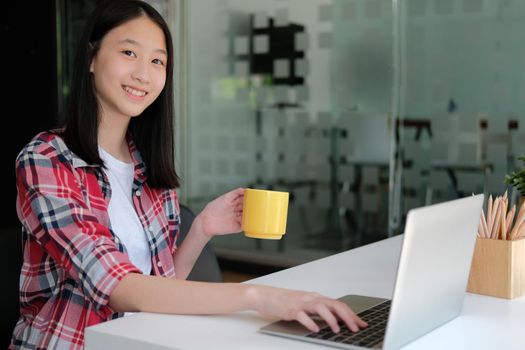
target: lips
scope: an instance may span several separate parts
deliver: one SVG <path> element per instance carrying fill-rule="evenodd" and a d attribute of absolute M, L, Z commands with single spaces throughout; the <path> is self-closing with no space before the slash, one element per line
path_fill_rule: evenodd
<path fill-rule="evenodd" d="M 122 86 L 126 93 L 130 96 L 137 99 L 142 99 L 146 94 L 147 96 L 148 92 L 134 87 L 124 85 Z"/>

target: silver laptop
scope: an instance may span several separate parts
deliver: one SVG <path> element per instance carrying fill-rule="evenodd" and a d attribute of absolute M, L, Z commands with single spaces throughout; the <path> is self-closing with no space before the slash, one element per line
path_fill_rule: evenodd
<path fill-rule="evenodd" d="M 461 310 L 466 290 L 482 205 L 484 199 L 483 194 L 411 210 L 409 210 L 394 292 L 392 300 L 366 296 L 348 295 L 338 299 L 345 302 L 368 323 L 369 327 L 354 333 L 341 323 L 341 332 L 333 333 L 327 324 L 321 324 L 321 331 L 313 334 L 297 322 L 279 321 L 261 328 L 260 332 L 303 340 L 346 349 L 397 349 L 458 316 Z"/>

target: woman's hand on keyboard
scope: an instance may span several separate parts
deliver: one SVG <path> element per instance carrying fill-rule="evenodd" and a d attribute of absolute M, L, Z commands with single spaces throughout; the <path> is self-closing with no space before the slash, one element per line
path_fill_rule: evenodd
<path fill-rule="evenodd" d="M 319 332 L 319 327 L 310 316 L 317 315 L 320 317 L 329 325 L 333 332 L 338 333 L 340 328 L 337 320 L 342 320 L 352 331 L 357 332 L 359 328 L 363 328 L 368 325 L 356 315 L 347 304 L 314 292 L 307 292 L 277 288 L 265 286 L 255 286 L 252 290 L 254 301 L 256 311 L 265 316 L 276 317 L 283 320 L 295 320 L 299 322 L 312 332 Z"/>

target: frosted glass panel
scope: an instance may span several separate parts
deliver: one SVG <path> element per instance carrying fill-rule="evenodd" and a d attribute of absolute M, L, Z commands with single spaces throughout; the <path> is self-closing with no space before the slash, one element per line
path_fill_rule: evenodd
<path fill-rule="evenodd" d="M 407 212 L 413 208 L 480 192 L 504 191 L 503 176 L 521 164 L 516 159 L 523 151 L 525 143 L 525 74 L 525 42 L 522 35 L 525 19 L 525 1 L 488 0 L 192 0 L 187 3 L 189 8 L 185 41 L 189 59 L 185 68 L 188 72 L 187 111 L 183 149 L 187 150 L 187 177 L 181 196 L 196 212 L 224 190 L 240 186 L 283 190 L 291 193 L 288 233 L 285 241 L 261 243 L 238 235 L 216 239 L 218 249 L 258 253 L 292 254 L 299 262 L 350 248 L 403 232 Z"/>
<path fill-rule="evenodd" d="M 193 0 L 188 3 L 189 9 L 187 46 L 190 59 L 188 63 L 188 109 L 186 137 L 189 171 L 181 197 L 196 212 L 222 191 L 240 186 L 284 190 L 291 194 L 286 242 L 262 244 L 237 234 L 214 239 L 218 251 L 232 249 L 254 252 L 272 250 L 295 252 L 299 260 L 326 255 L 388 236 L 388 171 L 391 141 L 394 134 L 390 126 L 392 87 L 392 42 L 392 10 L 390 5 L 382 0 L 362 1 L 291 0 L 273 1 L 239 0 Z M 356 117 L 357 130 L 348 130 L 346 121 Z M 367 47 L 373 44 L 377 60 L 369 60 Z M 358 160 L 349 150 L 362 150 Z"/>
<path fill-rule="evenodd" d="M 416 147 L 420 156 L 429 159 L 429 164 L 421 168 L 420 176 L 411 176 L 411 187 L 417 181 L 415 196 L 425 199 L 423 204 L 435 203 L 480 192 L 500 195 L 505 191 L 504 176 L 515 167 L 515 159 L 521 152 L 516 150 L 514 143 L 519 137 L 520 119 L 525 113 L 525 100 L 522 92 L 525 86 L 524 59 L 525 48 L 521 29 L 525 23 L 525 3 L 519 1 L 511 2 L 503 0 L 407 0 L 399 2 L 399 37 L 394 51 L 399 58 L 400 65 L 394 68 L 399 74 L 394 84 L 394 94 L 399 103 L 395 114 L 399 116 L 399 144 L 396 151 L 395 173 L 400 175 L 395 182 L 399 184 L 401 197 L 410 195 L 402 174 L 413 174 L 413 170 L 417 165 L 411 155 Z M 402 200 L 392 206 L 389 220 L 395 224 L 390 228 L 395 232 L 403 232 L 407 201 Z"/>

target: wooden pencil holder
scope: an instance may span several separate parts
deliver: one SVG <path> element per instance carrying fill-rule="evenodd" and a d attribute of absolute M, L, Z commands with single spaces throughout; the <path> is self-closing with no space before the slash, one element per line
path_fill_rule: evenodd
<path fill-rule="evenodd" d="M 511 299 L 525 295 L 525 238 L 514 240 L 501 240 L 482 238 L 477 237 L 476 244 L 467 289 L 468 292 L 504 298 Z"/>

